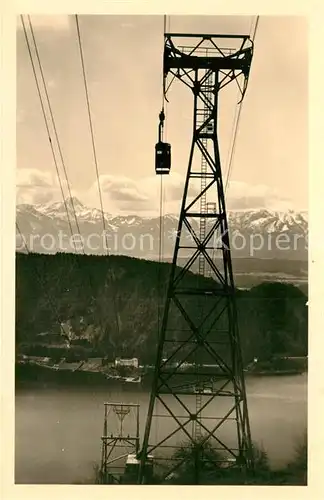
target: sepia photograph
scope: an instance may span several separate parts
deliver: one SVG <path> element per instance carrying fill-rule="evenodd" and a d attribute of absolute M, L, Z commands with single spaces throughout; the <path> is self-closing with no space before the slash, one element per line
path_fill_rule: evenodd
<path fill-rule="evenodd" d="M 25 13 L 16 17 L 17 108 L 16 115 L 15 362 L 15 485 L 238 485 L 307 486 L 308 454 L 308 195 L 308 22 L 306 17 L 253 15 L 123 15 L 97 14 L 45 15 Z"/>

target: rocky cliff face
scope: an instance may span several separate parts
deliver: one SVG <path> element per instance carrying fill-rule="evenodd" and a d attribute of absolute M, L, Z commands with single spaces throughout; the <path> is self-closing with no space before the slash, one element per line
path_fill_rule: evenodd
<path fill-rule="evenodd" d="M 17 344 L 35 342 L 38 334 L 44 332 L 62 332 L 62 324 L 69 324 L 69 337 L 87 339 L 91 348 L 111 357 L 120 356 L 135 356 L 146 362 L 154 362 L 158 335 L 158 303 L 163 308 L 170 267 L 169 263 L 159 263 L 124 257 L 75 256 L 70 254 L 58 254 L 53 256 L 17 254 L 16 322 Z M 255 358 L 266 358 L 273 354 L 288 353 L 292 355 L 305 355 L 307 351 L 307 297 L 296 286 L 279 283 L 267 283 L 237 294 L 240 329 L 245 361 Z M 216 286 L 213 280 L 188 273 L 186 284 L 190 286 Z M 174 308 L 171 312 L 173 335 L 181 335 L 183 330 L 183 317 Z M 184 307 L 200 314 L 195 298 L 186 298 L 183 303 Z M 218 330 L 226 326 L 224 318 L 217 323 Z"/>

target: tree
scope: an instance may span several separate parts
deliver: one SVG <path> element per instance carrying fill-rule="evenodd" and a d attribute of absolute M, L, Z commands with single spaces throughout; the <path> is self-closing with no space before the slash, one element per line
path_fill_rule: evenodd
<path fill-rule="evenodd" d="M 232 462 L 227 462 L 225 455 L 213 447 L 210 441 L 204 441 L 204 436 L 200 439 L 192 442 L 183 442 L 181 446 L 175 452 L 170 459 L 175 465 L 175 470 L 166 479 L 169 484 L 211 484 L 244 484 L 246 479 L 242 473 L 242 469 L 232 464 Z"/>
<path fill-rule="evenodd" d="M 288 464 L 287 468 L 287 472 L 293 480 L 294 484 L 307 485 L 307 479 L 308 457 L 308 445 L 307 434 L 306 430 L 302 437 L 295 447 L 295 455 L 292 461 Z"/>

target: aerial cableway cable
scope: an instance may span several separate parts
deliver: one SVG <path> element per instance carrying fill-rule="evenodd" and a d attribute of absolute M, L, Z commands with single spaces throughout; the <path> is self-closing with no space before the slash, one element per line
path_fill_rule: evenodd
<path fill-rule="evenodd" d="M 75 15 L 76 28 L 77 34 L 78 45 L 80 57 L 83 81 L 85 93 L 87 110 L 88 114 L 88 119 L 90 131 L 92 148 L 98 189 L 102 221 L 103 229 L 105 237 L 105 247 L 108 258 L 109 256 L 109 249 L 107 237 L 106 222 L 103 207 L 102 193 L 100 184 L 100 180 L 97 156 L 94 135 L 89 95 L 86 75 L 83 51 L 82 46 L 81 34 L 78 15 Z M 120 332 L 119 316 L 117 307 L 116 296 L 113 292 L 112 298 L 118 337 Z M 110 284 L 116 288 L 116 281 L 112 265 L 110 265 L 109 270 Z"/>
<path fill-rule="evenodd" d="M 73 242 L 76 258 L 76 262 L 81 270 L 81 264 L 77 256 L 78 253 L 75 240 L 74 241 L 73 234 L 74 236 L 70 215 L 65 197 L 60 173 L 49 126 L 39 82 L 26 27 L 23 16 L 20 16 L 23 28 L 28 51 L 38 94 L 45 123 L 46 129 L 50 144 L 58 180 L 63 201 L 65 208 L 67 219 Z M 47 90 L 46 83 L 40 57 L 34 32 L 30 17 L 28 16 L 30 31 L 31 32 L 40 72 L 49 110 L 51 116 L 52 124 L 61 160 L 64 170 L 66 181 L 71 201 L 72 210 L 79 235 L 81 236 L 81 233 L 76 214 L 67 173 L 62 152 L 49 97 Z M 51 300 L 41 275 L 36 271 L 40 283 L 43 289 L 45 294 L 49 299 L 52 309 L 54 304 Z M 62 320 L 56 308 L 55 314 L 57 317 L 60 325 L 62 324 Z M 90 288 L 93 289 L 91 275 L 89 277 Z M 17 223 L 16 224 L 17 230 L 22 238 L 22 234 Z M 24 241 L 27 253 L 31 253 L 25 241 Z M 71 264 L 70 271 L 72 271 L 75 264 Z M 82 250 L 85 255 L 84 244 Z"/>
<path fill-rule="evenodd" d="M 50 295 L 43 279 L 42 278 L 42 273 L 38 271 L 37 267 L 35 267 L 35 271 L 37 278 L 47 300 L 47 302 L 51 309 L 54 317 L 55 316 L 58 323 L 61 329 L 60 333 L 64 332 L 64 337 L 69 341 L 68 335 L 65 332 L 62 327 L 63 323 L 63 319 L 60 315 L 58 309 L 52 299 L 51 295 Z M 31 252 L 24 237 L 17 221 L 16 222 L 16 228 L 18 232 L 26 250 L 27 255 L 31 255 Z"/>
<path fill-rule="evenodd" d="M 233 125 L 232 129 L 230 145 L 228 156 L 226 164 L 227 168 L 226 167 L 225 189 L 224 188 L 226 195 L 228 188 L 232 171 L 234 155 L 235 153 L 238 132 L 241 114 L 243 100 L 241 99 L 236 110 L 234 117 Z M 259 22 L 259 17 L 261 16 L 256 16 L 256 19 L 254 23 L 254 16 L 252 16 L 249 34 L 253 43 L 254 43 Z M 212 260 L 214 263 L 216 254 L 216 250 L 217 249 L 213 248 L 212 255 Z M 240 88 L 237 94 L 241 93 Z M 217 244 L 214 240 L 214 245 Z M 255 28 L 253 30 L 253 23 Z"/>
<path fill-rule="evenodd" d="M 242 99 L 238 105 L 236 116 L 234 118 L 234 122 L 232 132 L 232 137 L 230 150 L 229 154 L 229 158 L 227 162 L 227 171 L 225 185 L 225 192 L 227 191 L 229 184 L 231 174 L 232 170 L 234 156 L 236 147 L 238 130 L 241 116 L 242 106 L 243 101 Z M 256 20 L 254 26 L 253 33 L 252 35 L 253 18 L 252 18 L 250 30 L 250 36 L 253 43 L 254 43 L 255 38 L 259 22 L 259 17 L 261 16 L 256 16 Z"/>
<path fill-rule="evenodd" d="M 75 209 L 69 181 L 66 168 L 58 135 L 53 114 L 48 92 L 41 61 L 34 32 L 30 16 L 28 16 L 29 25 L 34 45 L 39 68 L 43 84 L 45 94 L 50 114 L 54 132 L 60 157 L 63 169 L 71 203 L 72 210 L 74 217 L 75 224 L 79 235 L 81 235 L 80 229 Z M 82 248 L 83 254 L 85 254 L 83 243 Z"/>
<path fill-rule="evenodd" d="M 85 92 L 86 101 L 91 139 L 92 148 L 95 167 L 97 183 L 100 204 L 101 210 L 102 222 L 104 231 L 106 231 L 106 223 L 104 215 L 103 206 L 102 193 L 100 183 L 100 179 L 98 165 L 96 149 L 95 143 L 90 104 L 88 88 L 85 69 L 84 59 L 81 38 L 80 25 L 79 27 L 78 15 L 75 15 L 78 43 L 80 57 L 82 70 L 82 74 Z M 108 252 L 108 245 L 107 250 Z"/>
<path fill-rule="evenodd" d="M 260 16 L 258 16 L 260 15 L 256 16 L 256 19 L 253 33 L 252 37 L 252 41 L 254 42 L 256 35 L 257 30 L 259 22 L 259 20 Z"/>
<path fill-rule="evenodd" d="M 158 259 L 157 288 L 157 346 L 159 342 L 160 329 L 161 325 L 162 290 L 161 265 L 164 259 L 163 255 L 164 251 L 164 212 L 165 192 L 163 184 L 163 177 L 161 174 L 160 179 L 159 209 L 159 246 Z M 167 106 L 167 102 L 165 98 L 165 79 L 162 72 L 162 102 L 161 111 L 164 116 L 164 111 Z M 167 28 L 168 16 L 164 14 L 163 19 L 163 43 Z M 158 435 L 158 422 L 156 422 L 156 426 L 155 430 L 156 436 L 156 442 Z M 156 401 L 156 412 L 159 413 L 158 408 L 159 408 L 158 401 Z M 163 140 L 163 126 L 160 139 Z M 166 101 L 166 104 L 163 103 Z"/>
<path fill-rule="evenodd" d="M 71 237 L 73 237 L 73 230 L 67 204 L 65 199 L 63 187 L 58 165 L 57 159 L 55 153 L 54 148 L 47 117 L 40 88 L 37 76 L 37 74 L 33 58 L 31 49 L 24 20 L 22 15 L 20 16 L 22 24 L 30 60 L 39 98 L 46 129 L 51 149 L 58 180 L 60 189 L 62 196 L 63 201 L 66 210 L 69 228 L 71 233 Z M 74 239 L 73 241 L 76 254 L 77 252 L 76 245 Z"/>
<path fill-rule="evenodd" d="M 163 261 L 163 251 L 164 229 L 164 196 L 163 177 L 161 174 L 160 179 L 160 184 L 159 207 L 159 220 L 160 224 L 159 231 L 159 253 L 158 258 L 159 264 Z M 158 333 L 160 328 L 160 302 L 161 278 L 160 267 L 159 265 L 158 280 L 158 291 L 159 295 L 158 316 Z M 163 73 L 162 75 L 162 113 L 164 113 L 165 105 L 164 107 L 165 95 L 165 87 L 164 85 L 165 81 Z M 163 40 L 166 33 L 167 27 L 167 15 L 163 15 Z M 161 136 L 161 140 L 163 140 L 163 127 L 162 129 Z"/>

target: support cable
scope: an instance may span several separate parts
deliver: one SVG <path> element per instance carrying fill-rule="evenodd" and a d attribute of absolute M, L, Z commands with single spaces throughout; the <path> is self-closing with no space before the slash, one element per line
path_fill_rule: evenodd
<path fill-rule="evenodd" d="M 57 161 L 50 132 L 46 114 L 45 110 L 42 96 L 38 81 L 36 70 L 32 55 L 31 49 L 23 16 L 20 16 L 22 24 L 29 56 L 36 85 L 41 107 L 47 133 L 50 145 L 55 166 L 60 189 L 62 196 L 63 201 L 66 210 L 69 227 L 71 232 L 71 236 L 73 237 L 73 230 L 67 205 L 64 194 L 64 192 L 59 170 Z M 74 239 L 72 237 L 73 241 L 76 254 L 77 253 L 76 246 Z"/>
<path fill-rule="evenodd" d="M 86 102 L 91 139 L 92 148 L 98 189 L 101 212 L 102 218 L 102 222 L 105 239 L 105 247 L 108 258 L 109 256 L 109 249 L 107 236 L 106 223 L 103 207 L 102 193 L 100 183 L 100 177 L 99 173 L 96 149 L 94 136 L 89 95 L 86 75 L 83 51 L 82 46 L 81 33 L 79 23 L 78 15 L 75 15 L 76 26 L 78 43 L 81 65 L 84 88 L 85 92 Z M 119 317 L 117 307 L 115 294 L 112 294 L 113 308 L 114 306 L 116 325 L 118 337 L 120 332 Z M 116 284 L 115 276 L 113 271 L 112 266 L 109 266 L 109 274 L 111 285 Z"/>
<path fill-rule="evenodd" d="M 63 186 L 56 156 L 50 132 L 49 124 L 45 109 L 42 95 L 34 61 L 25 23 L 22 14 L 21 19 L 30 60 L 32 68 L 43 115 L 53 157 L 63 202 L 65 207 L 66 214 L 75 252 L 76 257 L 78 253 L 76 243 L 73 237 L 73 230 L 70 215 L 64 193 Z M 28 16 L 29 26 L 32 38 L 40 72 L 48 106 L 50 113 L 55 136 L 61 160 L 64 170 L 66 181 L 70 196 L 72 209 L 74 214 L 74 218 L 79 235 L 81 234 L 76 214 L 67 173 L 61 148 L 50 101 L 47 89 L 43 70 L 35 36 L 30 16 Z M 40 274 L 36 270 L 40 284 L 43 289 L 45 294 L 48 298 L 48 302 L 51 303 L 53 309 L 53 304 Z M 27 253 L 31 253 L 21 232 L 17 222 L 16 224 L 16 228 L 24 242 Z M 56 308 L 56 316 L 61 326 L 61 319 Z M 93 290 L 91 276 L 89 276 L 90 289 Z M 80 262 L 77 257 L 76 263 L 80 266 Z M 83 244 L 82 253 L 85 254 L 84 247 Z M 71 268 L 74 267 L 73 262 Z"/>
<path fill-rule="evenodd" d="M 96 149 L 95 143 L 90 104 L 88 88 L 86 76 L 84 60 L 80 30 L 78 18 L 78 15 L 75 15 L 76 24 L 78 41 L 79 50 L 81 63 L 83 80 L 85 92 L 86 101 L 88 116 L 88 120 L 90 131 L 92 148 L 95 167 L 97 183 L 98 190 L 101 210 L 102 220 L 104 231 L 106 231 L 106 226 L 103 208 L 102 191 L 101 192 L 100 179 L 98 165 Z M 108 245 L 107 248 L 108 251 Z"/>
<path fill-rule="evenodd" d="M 259 22 L 259 20 L 260 16 L 258 16 L 260 15 L 256 16 L 255 26 L 254 27 L 254 31 L 252 37 L 252 41 L 254 42 L 256 35 L 257 30 Z"/>
<path fill-rule="evenodd" d="M 158 270 L 157 283 L 158 291 L 157 324 L 157 343 L 159 342 L 159 338 L 161 325 L 161 301 L 162 297 L 161 293 L 162 289 L 161 270 L 161 265 L 163 260 L 164 244 L 164 197 L 165 191 L 163 187 L 163 177 L 161 174 L 160 179 L 159 211 L 159 242 L 158 265 Z M 162 70 L 162 111 L 164 114 L 164 108 L 167 108 L 167 103 L 165 106 L 165 80 L 164 75 Z M 168 16 L 164 14 L 163 19 L 163 44 L 167 28 Z M 157 442 L 158 434 L 158 422 L 156 422 L 155 435 Z M 158 399 L 156 402 L 156 412 L 159 413 L 158 408 Z M 163 140 L 163 127 L 162 129 L 161 140 Z"/>
<path fill-rule="evenodd" d="M 236 148 L 237 140 L 236 142 L 238 131 L 241 115 L 243 100 L 241 100 L 238 106 L 239 106 L 237 110 L 236 116 L 234 119 L 234 123 L 232 133 L 232 139 L 231 143 L 232 145 L 230 151 L 228 163 L 226 179 L 225 184 L 225 194 L 228 188 L 231 174 L 232 170 L 234 156 Z M 250 36 L 253 43 L 254 41 L 258 26 L 260 16 L 256 16 L 256 22 L 255 20 L 254 30 L 251 38 L 252 29 L 253 19 L 252 19 L 250 31 Z"/>
<path fill-rule="evenodd" d="M 233 165 L 233 161 L 236 149 L 237 137 L 239 125 L 241 114 L 243 100 L 241 100 L 237 107 L 235 112 L 232 130 L 231 137 L 230 146 L 227 159 L 226 166 L 227 166 L 226 171 L 225 189 L 224 190 L 226 195 L 228 189 Z M 249 35 L 253 43 L 255 39 L 259 21 L 260 16 L 256 16 L 256 19 L 254 23 L 254 16 L 251 18 L 251 22 L 250 26 Z M 212 257 L 213 262 L 215 258 L 215 249 L 213 249 Z M 240 88 L 238 91 L 238 96 L 240 93 Z M 253 23 L 255 28 L 253 29 Z M 254 32 L 252 36 L 252 31 Z"/>
<path fill-rule="evenodd" d="M 33 41 L 36 55 L 41 76 L 43 84 L 45 94 L 50 114 L 54 132 L 60 157 L 66 181 L 70 199 L 71 201 L 71 205 L 77 230 L 79 235 L 81 235 L 81 233 L 75 209 L 69 181 L 66 168 L 58 135 L 53 114 L 48 92 L 41 61 L 35 35 L 30 16 L 28 15 L 29 26 Z M 82 251 L 84 255 L 85 253 L 84 246 L 82 243 Z"/>
<path fill-rule="evenodd" d="M 44 90 L 50 114 L 54 132 L 60 157 L 63 168 L 69 194 L 74 219 L 79 236 L 82 236 L 76 213 L 69 180 L 64 160 L 59 138 L 57 130 L 50 100 L 48 92 L 45 78 L 43 69 L 35 35 L 30 16 L 28 16 L 29 25 L 34 45 L 36 55 L 41 76 Z M 93 295 L 94 290 L 92 278 L 90 274 L 89 276 L 89 281 L 92 299 L 94 298 Z M 85 249 L 83 241 L 81 237 L 82 246 L 81 250 L 84 256 L 85 254 Z M 65 201 L 65 206 L 67 213 L 68 218 L 69 216 L 68 209 Z M 78 266 L 81 271 L 81 265 L 79 260 L 77 260 Z M 73 238 L 75 251 L 78 253 L 76 249 L 76 244 Z M 72 235 L 72 228 L 71 233 Z"/>
<path fill-rule="evenodd" d="M 42 279 L 42 274 L 38 271 L 36 266 L 35 271 L 36 275 L 40 285 L 44 292 L 44 294 L 47 299 L 47 303 L 49 304 L 53 314 L 56 318 L 61 330 L 60 333 L 62 336 L 62 330 L 64 333 L 64 337 L 69 341 L 68 337 L 65 333 L 62 327 L 62 319 L 57 308 L 53 302 L 51 298 L 51 296 L 48 292 L 48 288 L 44 285 L 44 283 Z M 30 255 L 32 253 L 29 249 L 25 238 L 24 237 L 17 221 L 16 222 L 16 229 L 20 236 L 24 244 L 24 246 L 26 250 L 27 255 Z"/>

